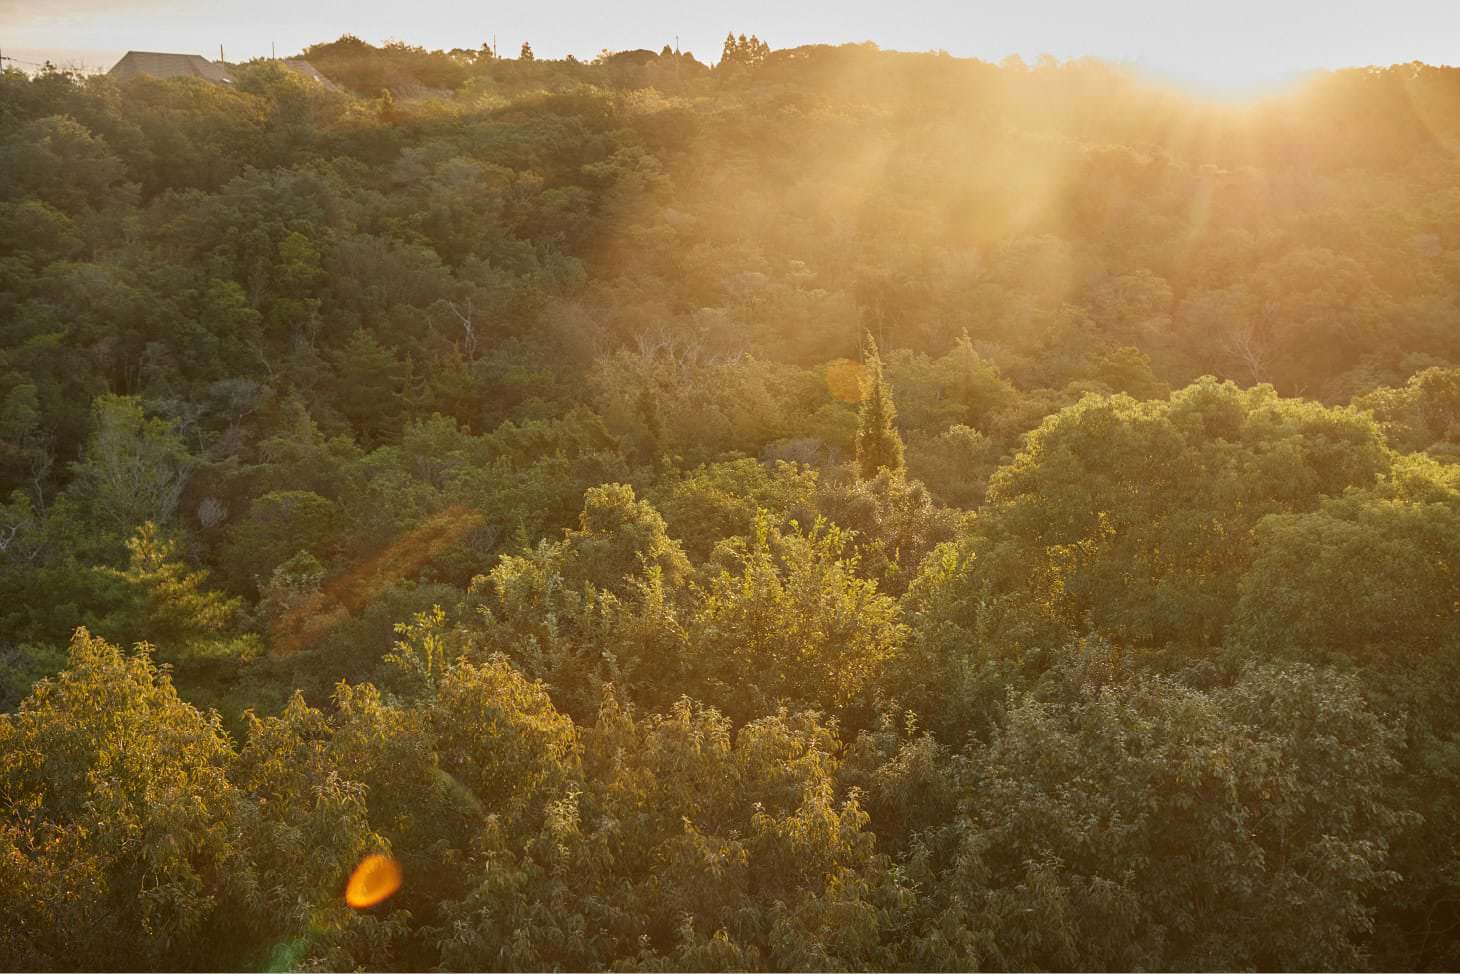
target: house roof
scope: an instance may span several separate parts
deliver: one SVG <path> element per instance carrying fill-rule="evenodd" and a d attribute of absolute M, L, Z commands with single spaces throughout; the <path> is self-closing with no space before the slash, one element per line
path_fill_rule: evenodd
<path fill-rule="evenodd" d="M 315 68 L 310 62 L 301 58 L 292 58 L 288 59 L 281 59 L 280 64 L 287 69 L 303 76 L 321 85 L 331 89 L 337 89 L 336 85 Z"/>
<path fill-rule="evenodd" d="M 233 79 L 226 65 L 209 61 L 199 55 L 152 52 L 129 51 L 107 72 L 110 77 L 121 79 L 144 76 L 166 79 L 172 78 L 193 77 L 215 83 L 230 84 Z"/>

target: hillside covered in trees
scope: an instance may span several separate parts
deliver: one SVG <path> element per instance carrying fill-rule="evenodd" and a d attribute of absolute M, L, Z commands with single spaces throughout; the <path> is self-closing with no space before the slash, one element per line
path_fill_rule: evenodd
<path fill-rule="evenodd" d="M 1457 969 L 1460 961 L 1460 71 L 1415 64 L 1331 73 L 1249 105 L 1199 102 L 1095 62 L 990 63 L 856 46 L 780 49 L 734 37 L 714 68 L 666 48 L 565 61 L 368 44 L 349 37 L 305 51 L 333 90 L 263 61 L 238 69 L 235 84 L 0 73 L 0 917 L 0 966 L 12 969 Z M 345 880 L 371 852 L 400 863 L 401 890 L 373 908 L 346 905 Z"/>

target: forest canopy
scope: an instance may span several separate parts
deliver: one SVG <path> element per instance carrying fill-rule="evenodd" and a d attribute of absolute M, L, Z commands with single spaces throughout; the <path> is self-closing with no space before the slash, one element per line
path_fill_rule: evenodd
<path fill-rule="evenodd" d="M 782 49 L 733 33 L 713 67 L 665 46 L 566 60 L 338 39 L 303 51 L 329 85 L 263 60 L 238 67 L 232 83 L 0 71 L 0 601 L 0 968 L 10 969 L 296 969 L 444 970 L 1453 969 L 1460 967 L 1460 160 L 1460 70 L 1413 64 L 1329 72 L 1249 104 L 1205 103 L 1094 60 L 989 63 L 852 45 Z M 400 890 L 374 906 L 347 905 L 346 881 L 373 854 L 399 866 Z"/>

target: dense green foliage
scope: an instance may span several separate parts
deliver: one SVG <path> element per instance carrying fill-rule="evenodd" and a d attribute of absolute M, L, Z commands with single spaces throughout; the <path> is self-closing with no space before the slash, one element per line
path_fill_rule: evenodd
<path fill-rule="evenodd" d="M 1248 107 L 1199 104 L 1091 62 L 994 65 L 857 46 L 779 50 L 733 35 L 714 69 L 668 50 L 606 53 L 591 63 L 336 41 L 305 52 L 336 88 L 257 62 L 232 85 L 0 73 L 0 624 L 0 964 L 12 969 L 1454 969 L 1460 962 L 1460 140 L 1460 71 L 1414 65 L 1339 72 Z M 381 850 L 401 863 L 405 885 L 381 906 L 352 911 L 341 896 L 353 865 Z"/>

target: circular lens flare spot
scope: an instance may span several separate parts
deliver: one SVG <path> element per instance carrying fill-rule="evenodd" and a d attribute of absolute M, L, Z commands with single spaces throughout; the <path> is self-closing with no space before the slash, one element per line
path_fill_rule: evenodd
<path fill-rule="evenodd" d="M 357 909 L 372 907 L 384 901 L 398 890 L 402 882 L 402 872 L 397 862 L 389 856 L 375 854 L 367 857 L 356 867 L 346 886 L 345 898 L 348 905 Z"/>

